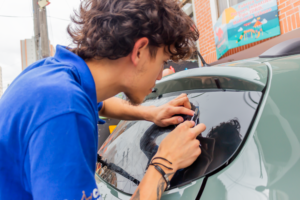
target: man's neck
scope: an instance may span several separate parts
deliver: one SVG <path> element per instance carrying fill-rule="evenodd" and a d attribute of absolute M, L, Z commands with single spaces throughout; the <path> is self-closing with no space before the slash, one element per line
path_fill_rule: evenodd
<path fill-rule="evenodd" d="M 126 66 L 128 61 L 125 56 L 125 58 L 114 60 L 104 59 L 98 60 L 92 59 L 94 60 L 85 61 L 88 66 L 91 72 L 94 79 L 96 90 L 97 98 L 97 102 L 100 102 L 104 100 L 114 96 L 119 93 L 123 91 L 125 91 L 126 80 L 131 77 L 129 77 L 125 78 L 127 73 Z"/>

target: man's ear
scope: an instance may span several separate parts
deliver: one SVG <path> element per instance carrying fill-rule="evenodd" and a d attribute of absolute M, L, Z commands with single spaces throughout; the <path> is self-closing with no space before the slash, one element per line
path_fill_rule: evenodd
<path fill-rule="evenodd" d="M 136 66 L 140 60 L 140 59 L 143 55 L 144 54 L 146 53 L 147 47 L 149 43 L 149 42 L 148 38 L 144 37 L 139 39 L 135 42 L 135 44 L 133 50 L 132 49 L 131 59 L 134 65 Z"/>

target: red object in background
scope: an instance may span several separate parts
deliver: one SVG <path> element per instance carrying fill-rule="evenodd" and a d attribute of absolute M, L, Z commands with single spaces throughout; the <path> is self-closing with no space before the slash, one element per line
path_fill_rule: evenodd
<path fill-rule="evenodd" d="M 170 70 L 172 70 L 175 74 L 175 69 L 171 66 L 170 65 Z"/>
<path fill-rule="evenodd" d="M 37 3 L 40 7 L 41 8 L 48 6 L 50 3 L 48 0 L 40 0 L 42 1 L 38 1 Z"/>

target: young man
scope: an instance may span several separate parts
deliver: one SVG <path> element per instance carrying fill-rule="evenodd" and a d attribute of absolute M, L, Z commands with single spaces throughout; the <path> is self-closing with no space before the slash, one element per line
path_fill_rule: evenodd
<path fill-rule="evenodd" d="M 30 66 L 21 73 L 10 86 L 0 100 L 0 199 L 66 199 L 70 200 L 81 199 L 82 194 L 94 194 L 89 198 L 100 199 L 94 178 L 97 148 L 97 132 L 98 112 L 103 116 L 127 120 L 146 120 L 151 121 L 160 126 L 166 126 L 180 123 L 184 120 L 174 114 L 182 114 L 193 115 L 187 96 L 183 94 L 167 104 L 160 107 L 150 107 L 138 106 L 151 91 L 156 81 L 161 79 L 163 66 L 169 59 L 176 60 L 188 58 L 194 50 L 194 43 L 198 38 L 198 33 L 191 19 L 182 12 L 178 3 L 172 0 L 88 0 L 81 4 L 80 12 L 74 20 L 77 26 L 73 29 L 69 27 L 68 31 L 77 47 L 71 49 L 66 47 L 58 46 L 55 56 L 37 62 Z M 155 157 L 161 157 L 173 163 L 158 158 L 156 162 L 171 167 L 169 169 L 160 165 L 162 171 L 171 179 L 176 170 L 189 166 L 200 154 L 199 142 L 196 138 L 206 127 L 202 124 L 195 127 L 193 122 L 187 121 L 180 125 L 163 140 Z M 151 164 L 132 199 L 160 199 L 161 195 L 165 189 L 168 181 L 163 178 L 161 173 Z M 123 91 L 133 105 L 128 104 L 112 96 Z"/>

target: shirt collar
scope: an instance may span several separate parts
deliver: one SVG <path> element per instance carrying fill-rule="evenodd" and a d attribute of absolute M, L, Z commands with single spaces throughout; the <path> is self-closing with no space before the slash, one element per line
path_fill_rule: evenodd
<path fill-rule="evenodd" d="M 80 57 L 72 52 L 68 50 L 68 47 L 57 45 L 56 48 L 56 52 L 54 58 L 60 62 L 65 63 L 74 67 L 77 69 L 79 76 L 79 83 L 82 87 L 85 92 L 86 92 L 93 102 L 93 107 L 94 105 L 95 110 L 97 110 L 97 103 L 96 92 L 95 83 L 92 75 L 85 61 Z"/>

